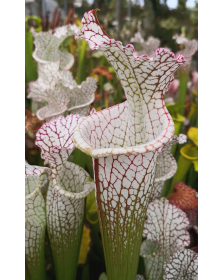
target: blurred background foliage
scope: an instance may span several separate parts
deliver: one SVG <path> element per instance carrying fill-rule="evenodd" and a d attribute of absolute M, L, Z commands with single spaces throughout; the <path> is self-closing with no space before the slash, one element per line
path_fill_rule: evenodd
<path fill-rule="evenodd" d="M 81 27 L 81 20 L 84 13 L 92 9 L 99 8 L 98 17 L 99 21 L 109 36 L 121 41 L 124 45 L 128 44 L 135 33 L 139 31 L 145 40 L 152 36 L 158 38 L 161 42 L 160 47 L 166 47 L 176 53 L 184 47 L 178 44 L 172 38 L 176 33 L 190 40 L 198 38 L 198 2 L 191 1 L 191 7 L 188 7 L 188 0 L 138 0 L 134 1 L 126 0 L 95 0 L 90 3 L 85 0 L 72 1 L 68 0 L 26 0 L 25 9 L 26 13 L 25 24 L 25 97 L 26 114 L 25 137 L 25 157 L 29 164 L 43 166 L 44 164 L 40 156 L 40 150 L 35 144 L 35 134 L 44 122 L 37 119 L 36 112 L 40 105 L 27 98 L 28 83 L 38 78 L 37 64 L 31 56 L 34 49 L 33 38 L 29 27 L 34 27 L 36 32 L 53 30 L 57 27 L 67 24 L 75 24 Z M 162 196 L 167 196 L 172 192 L 174 183 L 182 181 L 198 191 L 198 112 L 197 105 L 198 101 L 197 80 L 195 82 L 195 73 L 197 73 L 197 51 L 191 62 L 189 70 L 184 74 L 179 71 L 175 75 L 175 79 L 179 80 L 180 85 L 177 91 L 166 97 L 172 97 L 173 102 L 166 102 L 167 107 L 175 122 L 175 134 L 183 133 L 188 135 L 188 142 L 183 145 L 177 145 L 171 150 L 178 164 L 178 168 L 174 177 L 167 181 L 162 192 Z M 100 51 L 92 51 L 84 40 L 76 40 L 71 36 L 61 44 L 61 48 L 73 54 L 75 59 L 75 63 L 70 70 L 78 84 L 90 77 L 95 77 L 99 83 L 92 106 L 98 111 L 125 101 L 125 95 L 115 72 Z M 106 271 L 94 192 L 87 197 L 86 204 L 86 215 L 79 261 L 77 280 L 98 280 L 101 273 Z M 86 169 L 93 179 L 92 159 L 76 148 L 68 159 Z M 46 237 L 46 269 L 48 279 L 55 279 L 54 268 L 48 239 Z M 138 273 L 144 275 L 144 263 L 140 257 Z M 139 44 L 134 44 L 137 51 Z"/>
<path fill-rule="evenodd" d="M 36 3 L 31 0 L 26 0 L 26 15 L 33 15 L 40 16 L 42 20 L 43 31 L 50 28 L 50 23 L 56 14 L 55 9 L 57 8 L 60 15 L 57 25 L 63 25 L 68 20 L 73 21 L 75 17 L 81 19 L 84 13 L 89 10 L 98 8 L 101 12 L 98 15 L 99 20 L 110 36 L 118 40 L 129 42 L 131 38 L 137 30 L 141 30 L 144 37 L 154 36 L 160 38 L 162 46 L 168 45 L 175 53 L 176 47 L 172 39 L 172 36 L 182 32 L 182 28 L 185 28 L 185 36 L 189 39 L 197 38 L 198 6 L 197 1 L 191 0 L 137 0 L 133 1 L 129 0 L 93 0 L 89 2 L 82 0 L 75 1 L 71 0 L 36 0 Z M 72 7 L 72 16 L 70 16 L 69 11 Z M 191 8 L 187 7 L 188 1 L 191 5 Z M 173 6 L 177 8 L 169 8 Z"/>

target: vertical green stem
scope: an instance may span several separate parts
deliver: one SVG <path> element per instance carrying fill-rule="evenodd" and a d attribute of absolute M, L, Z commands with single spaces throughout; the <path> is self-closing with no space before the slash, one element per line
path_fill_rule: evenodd
<path fill-rule="evenodd" d="M 89 280 L 90 279 L 89 276 L 89 264 L 87 264 L 83 266 L 82 275 L 82 280 Z"/>
<path fill-rule="evenodd" d="M 174 136 L 175 135 L 177 135 L 178 136 L 180 132 L 183 121 L 174 120 L 175 130 Z M 174 156 L 177 148 L 177 145 L 174 145 L 171 150 L 171 151 Z"/>
<path fill-rule="evenodd" d="M 73 162 L 81 167 L 86 170 L 87 168 L 87 172 L 90 174 L 91 178 L 93 178 L 93 174 L 92 159 L 89 155 L 87 155 L 80 150 L 79 149 L 75 149 L 72 154 L 73 156 Z"/>
<path fill-rule="evenodd" d="M 88 70 L 89 76 L 91 74 L 94 68 L 94 60 L 91 56 L 88 60 L 88 66 L 89 70 L 88 68 L 89 72 Z"/>
<path fill-rule="evenodd" d="M 189 120 L 191 120 L 191 126 L 196 127 L 198 127 L 198 106 L 197 104 L 192 102 L 191 104 L 190 111 L 188 117 Z"/>
<path fill-rule="evenodd" d="M 78 66 L 77 79 L 77 83 L 80 84 L 81 84 L 81 82 L 86 80 L 86 52 L 87 42 L 84 40 L 78 40 L 78 47 L 79 45 L 78 51 L 79 49 L 78 58 Z"/>
<path fill-rule="evenodd" d="M 181 154 L 178 160 L 178 166 L 177 171 L 174 176 L 172 180 L 170 188 L 168 194 L 172 193 L 173 191 L 173 187 L 175 183 L 180 182 L 184 182 L 187 174 L 192 164 L 192 161 L 186 158 L 182 155 Z"/>
<path fill-rule="evenodd" d="M 170 187 L 172 181 L 172 177 L 171 179 L 165 181 L 165 182 L 161 195 L 161 197 L 166 197 L 168 195 Z"/>
<path fill-rule="evenodd" d="M 185 71 L 186 72 L 179 70 L 180 85 L 179 88 L 179 100 L 178 100 L 180 104 L 185 105 L 185 100 L 187 88 L 187 84 L 189 76 L 189 70 Z M 182 107 L 179 109 L 179 113 L 182 115 L 184 115 L 184 107 Z"/>
<path fill-rule="evenodd" d="M 190 187 L 195 188 L 195 184 L 197 183 L 198 177 L 198 171 L 197 173 L 194 169 L 194 166 L 192 165 L 190 169 L 189 175 L 188 178 L 187 185 L 192 186 Z"/>
<path fill-rule="evenodd" d="M 25 79 L 27 83 L 28 83 L 37 79 L 37 65 L 35 61 L 34 61 L 32 57 L 33 49 L 33 39 L 32 34 L 28 31 L 26 31 L 25 34 Z"/>
<path fill-rule="evenodd" d="M 81 150 L 77 149 L 75 149 L 72 154 L 73 154 L 73 162 L 78 165 L 84 169 L 85 169 L 85 155 Z"/>

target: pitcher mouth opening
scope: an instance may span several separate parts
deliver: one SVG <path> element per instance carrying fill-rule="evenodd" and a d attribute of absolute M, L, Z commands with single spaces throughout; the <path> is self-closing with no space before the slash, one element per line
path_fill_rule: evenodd
<path fill-rule="evenodd" d="M 158 178 L 155 178 L 154 182 L 157 183 L 165 181 L 173 177 L 176 172 L 177 168 L 177 163 L 175 159 L 173 158 L 171 158 L 171 161 L 170 166 L 172 167 L 171 170 L 162 176 Z"/>
<path fill-rule="evenodd" d="M 26 200 L 27 200 L 34 197 L 40 192 L 41 192 L 41 189 L 43 185 L 44 180 L 44 176 L 42 175 L 43 176 L 39 175 L 41 176 L 29 176 L 25 179 L 28 180 L 33 180 L 32 184 L 34 185 L 31 189 L 30 191 L 26 190 L 25 199 Z"/>
<path fill-rule="evenodd" d="M 82 168 L 70 162 L 66 162 L 64 167 L 59 175 L 51 181 L 51 185 L 52 184 L 54 189 L 60 194 L 72 199 L 78 199 L 86 197 L 86 196 L 94 190 L 95 186 L 94 182 L 90 178 L 88 173 Z M 67 180 L 67 175 L 65 179 L 64 180 L 63 175 L 68 171 L 68 175 L 73 173 L 73 180 L 75 176 L 78 183 L 71 186 L 72 185 L 67 185 L 68 181 Z"/>
<path fill-rule="evenodd" d="M 119 104 L 91 115 L 87 117 L 79 123 L 74 132 L 74 145 L 80 150 L 94 158 L 98 158 L 110 156 L 123 155 L 132 155 L 143 154 L 149 152 L 154 152 L 161 147 L 171 139 L 174 133 L 174 124 L 172 118 L 168 112 L 164 111 L 164 113 L 161 117 L 160 120 L 162 124 L 161 130 L 158 136 L 151 140 L 143 144 L 134 146 L 130 145 L 130 146 L 125 145 L 123 146 L 109 142 L 106 143 L 108 147 L 96 147 L 104 145 L 93 143 L 93 133 L 97 135 L 97 129 L 101 126 L 98 115 L 101 114 L 104 122 L 106 118 L 104 115 L 104 113 L 109 111 L 110 116 L 110 110 L 116 108 L 117 106 L 118 110 L 120 105 L 126 102 Z M 106 139 L 106 133 L 104 128 L 104 134 L 102 134 Z M 121 120 L 120 121 L 122 126 L 125 122 Z M 105 128 L 109 127 L 107 122 L 106 126 L 104 123 Z M 95 121 L 99 123 L 96 125 Z M 123 107 L 126 105 L 122 105 Z M 113 134 L 114 139 L 115 138 Z"/>

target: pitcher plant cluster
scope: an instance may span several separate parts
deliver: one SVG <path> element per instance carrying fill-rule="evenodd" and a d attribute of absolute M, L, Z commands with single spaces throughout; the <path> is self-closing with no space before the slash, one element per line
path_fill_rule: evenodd
<path fill-rule="evenodd" d="M 75 25 L 68 25 L 46 32 L 31 30 L 35 48 L 32 56 L 38 62 L 38 79 L 28 84 L 28 96 L 36 107 L 36 118 L 41 122 L 36 132 L 35 143 L 40 149 L 44 166 L 31 165 L 25 162 L 25 183 L 26 279 L 46 280 L 45 257 L 45 244 L 49 242 L 57 280 L 76 280 L 79 259 L 87 256 L 89 249 L 83 249 L 88 238 L 88 247 L 94 234 L 95 224 L 99 222 L 101 236 L 96 237 L 101 244 L 105 260 L 106 270 L 98 279 L 119 280 L 133 280 L 137 279 L 156 280 L 192 280 L 197 279 L 198 261 L 197 243 L 192 242 L 192 232 L 197 235 L 197 218 L 198 196 L 197 191 L 186 184 L 187 173 L 197 173 L 197 85 L 195 74 L 187 84 L 180 79 L 189 75 L 192 55 L 197 51 L 197 42 L 176 36 L 177 43 L 186 47 L 175 54 L 165 48 L 159 48 L 160 40 L 152 37 L 145 42 L 139 31 L 130 41 L 142 45 L 142 51 L 136 52 L 132 44 L 124 46 L 121 42 L 109 37 L 100 24 L 96 15 L 97 9 L 84 13 L 80 28 Z M 103 65 L 93 70 L 86 79 L 79 84 L 75 81 L 71 69 L 75 61 L 73 55 L 61 47 L 63 42 L 72 36 L 76 40 L 84 40 L 97 60 L 103 57 L 110 63 L 109 67 Z M 83 167 L 72 162 L 77 154 L 72 150 L 78 151 L 85 160 L 85 154 L 92 157 L 94 180 Z M 184 117 L 185 101 L 177 99 L 181 87 L 192 92 L 194 110 L 189 106 L 189 117 Z M 110 98 L 118 100 L 115 77 L 124 93 L 119 103 L 109 107 Z M 95 99 L 104 90 L 104 109 L 95 106 L 96 110 L 89 105 L 97 105 Z M 86 218 L 93 231 L 92 236 L 88 234 L 88 229 L 84 226 Z M 143 259 L 144 270 L 139 270 L 139 258 Z M 189 128 L 189 123 L 196 125 L 188 130 L 187 135 L 183 134 Z M 106 76 L 108 83 L 101 83 Z M 174 79 L 174 75 L 179 75 L 179 79 Z M 95 214 L 96 222 L 92 220 Z"/>

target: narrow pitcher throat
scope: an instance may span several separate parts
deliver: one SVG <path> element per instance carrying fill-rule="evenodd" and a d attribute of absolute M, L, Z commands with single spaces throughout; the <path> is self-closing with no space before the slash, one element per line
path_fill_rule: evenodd
<path fill-rule="evenodd" d="M 147 143 L 146 142 L 146 138 L 145 121 L 144 119 L 145 117 L 144 111 L 142 107 L 142 103 L 141 101 L 141 106 L 136 107 L 135 104 L 128 102 L 128 100 L 126 101 L 127 107 L 127 133 L 130 134 L 126 137 L 130 139 L 133 138 L 131 141 L 134 146 L 135 146 Z"/>
<path fill-rule="evenodd" d="M 133 102 L 133 98 L 130 103 L 129 98 L 130 98 L 127 94 L 127 99 L 126 103 L 127 107 L 127 133 L 126 137 L 132 138 L 131 143 L 133 144 L 130 146 L 135 146 L 144 145 L 156 139 L 159 135 L 161 131 L 155 132 L 153 125 L 156 121 L 158 126 L 161 124 L 164 117 L 168 117 L 169 113 L 167 109 L 162 94 L 160 99 L 154 99 L 153 97 L 154 95 L 148 97 L 148 100 L 152 100 L 152 102 L 146 103 L 145 99 L 141 94 L 141 98 L 138 102 L 139 106 L 136 106 L 136 102 Z M 151 133 L 151 137 L 147 136 Z M 124 148 L 128 148 L 127 144 Z M 148 129 L 150 126 L 150 132 Z M 162 126 L 160 129 L 163 130 Z M 154 111 L 152 114 L 152 110 Z"/>
<path fill-rule="evenodd" d="M 38 184 L 33 188 L 28 188 L 28 187 L 26 188 L 25 201 L 28 201 L 30 199 L 34 199 L 37 194 L 41 193 L 41 189 L 43 185 L 44 179 L 44 178 L 45 177 L 42 176 L 38 177 Z M 29 177 L 26 179 L 29 180 Z"/>

